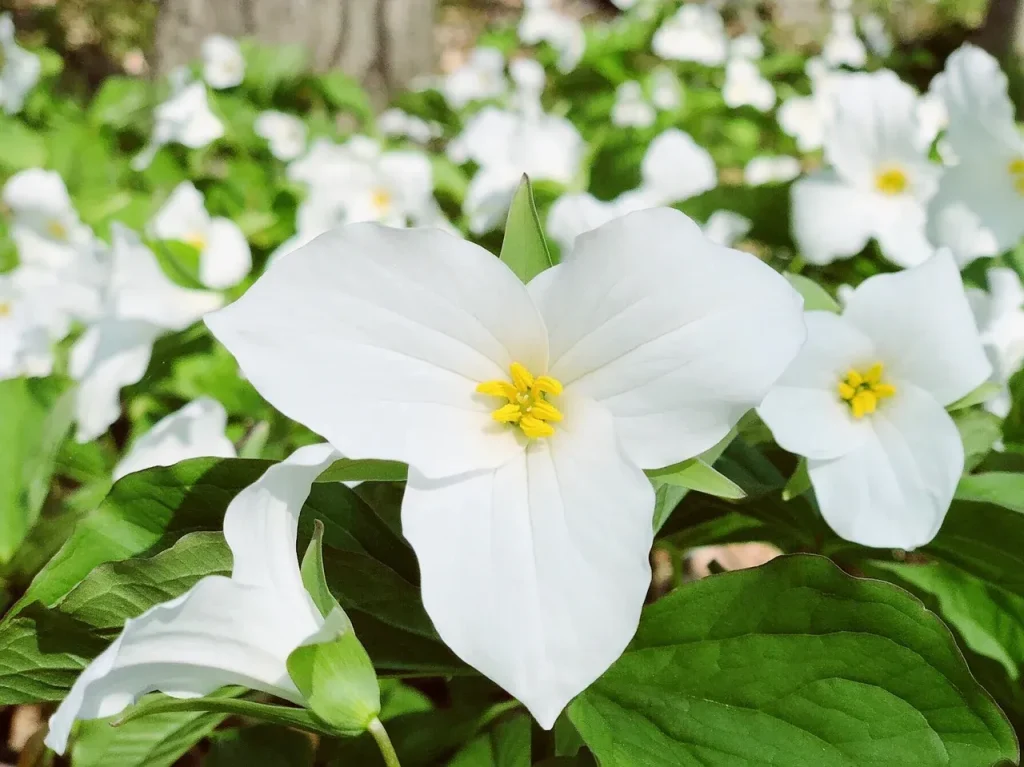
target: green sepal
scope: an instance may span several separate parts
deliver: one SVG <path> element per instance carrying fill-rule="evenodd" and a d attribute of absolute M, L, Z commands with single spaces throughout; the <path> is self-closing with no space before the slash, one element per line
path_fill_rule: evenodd
<path fill-rule="evenodd" d="M 513 197 L 509 211 L 500 256 L 501 260 L 525 283 L 554 264 L 551 254 L 546 242 L 543 230 L 534 200 L 532 187 L 529 179 L 525 174 Z"/>

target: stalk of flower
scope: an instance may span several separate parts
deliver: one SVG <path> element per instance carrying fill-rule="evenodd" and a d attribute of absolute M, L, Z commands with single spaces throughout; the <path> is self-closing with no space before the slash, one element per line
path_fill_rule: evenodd
<path fill-rule="evenodd" d="M 822 311 L 807 312 L 808 342 L 757 410 L 781 446 L 806 458 L 808 471 L 823 517 L 839 536 L 866 546 L 913 549 L 928 543 L 939 530 L 964 467 L 964 450 L 958 430 L 944 408 L 985 382 L 991 372 L 955 263 L 947 252 L 905 272 L 870 277 L 848 295 L 842 316 Z"/>
<path fill-rule="evenodd" d="M 521 700 L 544 727 L 618 656 L 634 632 L 650 579 L 653 490 L 642 469 L 665 466 L 699 454 L 718 442 L 773 383 L 804 340 L 799 297 L 782 278 L 752 256 L 713 245 L 685 215 L 666 208 L 631 213 L 579 237 L 562 263 L 523 285 L 503 263 L 475 245 L 435 230 L 400 230 L 365 224 L 336 228 L 280 260 L 236 303 L 206 318 L 211 331 L 232 351 L 250 381 L 275 407 L 318 432 L 348 457 L 393 459 L 410 464 L 401 524 L 420 561 L 424 604 L 441 636 L 458 655 Z"/>

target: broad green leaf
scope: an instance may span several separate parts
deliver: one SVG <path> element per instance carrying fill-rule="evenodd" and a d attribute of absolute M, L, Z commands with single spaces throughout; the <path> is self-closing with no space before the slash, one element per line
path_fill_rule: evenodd
<path fill-rule="evenodd" d="M 448 762 L 448 767 L 531 767 L 531 721 L 529 715 L 517 715 L 499 721 L 485 732 L 472 740 Z"/>
<path fill-rule="evenodd" d="M 718 497 L 734 500 L 743 499 L 746 495 L 742 488 L 699 458 L 693 458 L 678 464 L 661 469 L 646 472 L 649 477 L 657 483 L 674 485 L 701 492 Z"/>
<path fill-rule="evenodd" d="M 299 44 L 291 44 L 271 46 L 243 40 L 242 47 L 246 60 L 245 85 L 254 87 L 261 97 L 268 101 L 279 87 L 299 79 L 306 71 L 309 61 L 308 49 Z"/>
<path fill-rule="evenodd" d="M 353 459 L 341 458 L 333 463 L 317 478 L 316 482 L 348 482 L 371 481 L 405 481 L 408 474 L 408 465 L 397 461 L 370 459 Z"/>
<path fill-rule="evenodd" d="M 1024 474 L 1008 472 L 989 472 L 964 476 L 957 487 L 955 498 L 962 500 L 990 503 L 1024 514 Z"/>
<path fill-rule="evenodd" d="M 42 135 L 33 131 L 15 118 L 0 115 L 0 168 L 12 171 L 16 171 L 33 167 L 45 167 L 48 155 L 47 148 Z"/>
<path fill-rule="evenodd" d="M 194 745 L 212 732 L 227 718 L 227 714 L 194 711 L 158 714 L 112 727 L 110 719 L 84 721 L 79 725 L 72 747 L 72 761 L 75 767 L 171 767 Z M 214 694 L 220 696 L 236 694 L 232 689 Z"/>
<path fill-rule="evenodd" d="M 553 260 L 547 245 L 544 234 L 534 201 L 530 179 L 524 175 L 512 199 L 506 224 L 500 258 L 525 284 L 538 274 L 553 265 Z"/>
<path fill-rule="evenodd" d="M 99 125 L 106 125 L 116 128 L 128 127 L 138 117 L 147 114 L 151 99 L 148 85 L 144 79 L 113 76 L 105 78 L 102 85 L 90 104 L 88 115 L 90 122 Z"/>
<path fill-rule="evenodd" d="M 319 76 L 318 80 L 322 93 L 329 104 L 336 109 L 353 113 L 362 123 L 373 123 L 374 110 L 367 92 L 356 80 L 340 71 L 332 71 Z"/>
<path fill-rule="evenodd" d="M 784 501 L 788 501 L 804 493 L 811 488 L 811 484 L 806 459 L 801 458 L 792 476 L 791 476 L 783 490 L 782 497 Z"/>
<path fill-rule="evenodd" d="M 984 403 L 999 393 L 1002 389 L 1001 385 L 992 381 L 988 381 L 983 383 L 963 397 L 947 406 L 946 409 L 951 412 Z"/>
<path fill-rule="evenodd" d="M 217 732 L 211 739 L 210 749 L 203 762 L 204 767 L 311 767 L 314 762 L 314 742 L 306 735 L 297 731 L 269 725 L 257 725 Z"/>
<path fill-rule="evenodd" d="M 839 304 L 826 290 L 813 280 L 802 275 L 793 273 L 785 273 L 784 276 L 803 298 L 805 311 L 826 311 L 834 313 L 841 313 L 841 308 Z"/>
<path fill-rule="evenodd" d="M 337 731 L 355 735 L 365 731 L 378 716 L 381 709 L 380 690 L 371 660 L 356 636 L 348 618 L 339 607 L 327 616 L 319 643 L 304 645 L 294 650 L 288 658 L 287 665 L 289 675 L 314 713 Z"/>
<path fill-rule="evenodd" d="M 58 701 L 63 699 L 77 677 L 85 667 L 89 659 L 99 654 L 108 643 L 89 632 L 87 626 L 66 616 L 34 605 L 24 610 L 17 618 L 0 625 L 0 706 L 43 701 Z"/>
<path fill-rule="evenodd" d="M 890 765 L 922 767 L 977 767 L 1019 757 L 1016 737 L 1005 717 L 971 675 L 949 631 L 909 593 L 883 582 L 852 578 L 823 557 L 788 556 L 756 569 L 723 574 L 686 585 L 645 609 L 637 635 L 622 657 L 570 706 L 570 718 L 603 767 L 759 767 L 768 763 L 793 767 L 856 767 Z"/>
<path fill-rule="evenodd" d="M 320 520 L 315 520 L 314 532 L 301 563 L 300 569 L 303 584 L 321 614 L 325 618 L 340 607 L 332 594 L 326 581 L 323 558 L 323 542 L 324 526 Z"/>
<path fill-rule="evenodd" d="M 130 709 L 116 721 L 119 726 L 156 715 L 172 712 L 212 712 L 243 717 L 255 720 L 332 736 L 339 734 L 307 709 L 261 703 L 240 699 L 218 697 L 214 696 L 188 699 L 177 699 L 160 696 L 148 701 L 144 701 Z"/>
<path fill-rule="evenodd" d="M 958 429 L 965 451 L 965 470 L 970 471 L 980 464 L 991 452 L 994 444 L 1001 438 L 1002 423 L 998 417 L 993 414 L 981 409 L 963 409 L 951 414 Z"/>

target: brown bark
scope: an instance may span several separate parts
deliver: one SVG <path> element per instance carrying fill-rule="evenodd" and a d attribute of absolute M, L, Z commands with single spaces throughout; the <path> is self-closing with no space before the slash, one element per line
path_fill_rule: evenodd
<path fill-rule="evenodd" d="M 210 34 L 218 33 L 234 37 L 252 37 L 268 44 L 301 43 L 307 47 L 313 67 L 319 71 L 339 69 L 356 78 L 377 94 L 390 93 L 407 85 L 415 75 L 430 72 L 434 69 L 433 34 L 435 0 L 161 0 L 155 41 L 154 60 L 156 72 L 164 73 L 197 57 L 202 40 Z"/>

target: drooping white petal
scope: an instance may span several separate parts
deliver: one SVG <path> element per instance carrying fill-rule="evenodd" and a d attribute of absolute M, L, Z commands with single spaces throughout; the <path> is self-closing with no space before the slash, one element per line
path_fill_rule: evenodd
<path fill-rule="evenodd" d="M 483 167 L 475 174 L 467 189 L 464 204 L 464 211 L 469 220 L 469 230 L 475 234 L 482 234 L 498 228 L 505 222 L 513 196 L 523 174 L 518 168 L 510 164 L 502 164 L 497 166 Z"/>
<path fill-rule="evenodd" d="M 279 260 L 236 303 L 207 318 L 212 331 L 238 359 L 250 382 L 282 412 L 318 432 L 350 458 L 389 458 L 409 463 L 428 476 L 443 476 L 501 464 L 521 449 L 512 433 L 490 418 L 494 399 L 473 393 L 480 382 L 507 377 L 510 362 L 517 361 L 536 371 L 548 368 L 544 326 L 525 288 L 506 266 L 483 249 L 437 230 L 399 230 L 371 224 L 355 224 L 333 230 Z"/>
<path fill-rule="evenodd" d="M 618 206 L 613 202 L 607 202 L 599 200 L 588 193 L 565 194 L 556 200 L 549 210 L 547 221 L 548 234 L 559 246 L 562 250 L 568 250 L 578 235 L 610 221 L 618 214 Z"/>
<path fill-rule="evenodd" d="M 201 697 L 225 685 L 238 684 L 301 703 L 301 697 L 287 673 L 286 662 L 288 655 L 318 628 L 298 620 L 288 604 L 269 598 L 267 591 L 231 581 L 221 576 L 208 576 L 177 599 L 153 607 L 135 619 L 130 619 L 118 639 L 90 664 L 77 680 L 49 723 L 46 745 L 63 754 L 74 720 L 115 716 L 147 692 L 158 690 L 176 698 Z"/>
<path fill-rule="evenodd" d="M 940 253 L 920 266 L 898 273 L 875 275 L 857 287 L 847 301 L 843 317 L 855 325 L 873 341 L 881 361 L 893 377 L 911 382 L 932 395 L 944 407 L 970 392 L 989 377 L 991 371 L 954 259 L 947 253 Z"/>
<path fill-rule="evenodd" d="M 727 247 L 731 247 L 748 233 L 752 226 L 751 220 L 740 214 L 729 210 L 716 210 L 709 216 L 702 229 L 706 237 L 714 243 Z"/>
<path fill-rule="evenodd" d="M 964 451 L 957 428 L 942 406 L 927 392 L 908 382 L 897 381 L 897 395 L 884 401 L 870 418 L 870 431 L 859 447 L 833 460 L 808 460 L 808 471 L 823 516 L 835 532 L 845 539 L 870 547 L 914 549 L 928 543 L 938 532 L 952 499 L 963 468 Z"/>
<path fill-rule="evenodd" d="M 648 555 L 652 539 L 653 490 L 645 476 L 622 455 L 616 442 L 612 417 L 595 403 L 562 397 L 559 403 L 566 413 L 553 438 L 533 441 L 525 452 L 497 469 L 433 481 L 411 472 L 402 508 L 403 532 L 414 547 L 420 564 L 424 604 L 442 638 L 458 655 L 524 703 L 542 726 L 549 729 L 568 701 L 588 686 L 620 655 L 636 629 L 650 577 Z"/>
<path fill-rule="evenodd" d="M 866 246 L 872 235 L 872 207 L 870 198 L 862 191 L 846 184 L 832 170 L 822 170 L 799 179 L 791 186 L 793 234 L 802 257 L 811 264 L 822 265 L 857 254 Z"/>
<path fill-rule="evenodd" d="M 685 200 L 714 188 L 717 184 L 717 171 L 713 160 L 707 150 L 696 143 L 690 135 L 673 127 L 663 132 L 653 140 L 643 158 L 641 167 L 642 187 L 649 197 L 651 205 L 664 205 Z"/>
<path fill-rule="evenodd" d="M 800 298 L 786 280 L 753 256 L 719 246 L 707 240 L 697 225 L 680 212 L 662 208 L 631 213 L 579 237 L 567 259 L 530 284 L 530 291 L 543 315 L 549 331 L 551 374 L 563 382 L 567 391 L 599 401 L 615 415 L 617 433 L 631 459 L 642 468 L 659 468 L 696 455 L 721 440 L 744 412 L 758 404 L 795 355 L 805 337 Z"/>
<path fill-rule="evenodd" d="M 211 218 L 205 208 L 204 196 L 191 182 L 185 181 L 176 186 L 153 219 L 150 225 L 153 235 L 161 239 L 175 240 L 200 243 L 207 238 Z"/>
<path fill-rule="evenodd" d="M 120 460 L 113 472 L 113 479 L 154 466 L 168 466 L 183 460 L 198 457 L 236 457 L 234 445 L 224 434 L 228 417 L 223 405 L 210 397 L 202 397 L 160 420 L 150 430 L 134 441 L 126 455 Z"/>
<path fill-rule="evenodd" d="M 876 356 L 873 342 L 851 323 L 831 312 L 813 311 L 804 314 L 808 330 L 806 343 L 757 409 L 758 414 L 770 429 L 777 443 L 790 452 L 817 459 L 835 458 L 857 448 L 866 438 L 870 427 L 868 421 L 854 419 L 847 404 L 838 395 L 838 385 L 850 369 L 862 369 L 866 361 L 874 361 Z"/>
<path fill-rule="evenodd" d="M 252 259 L 249 245 L 241 229 L 230 219 L 218 217 L 211 220 L 207 233 L 208 240 L 201 254 L 200 267 L 200 280 L 206 286 L 217 289 L 227 288 L 235 285 L 247 276 L 252 266 Z"/>

